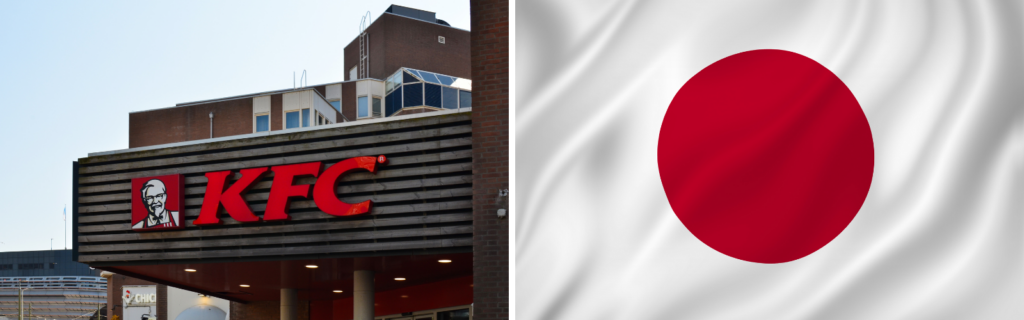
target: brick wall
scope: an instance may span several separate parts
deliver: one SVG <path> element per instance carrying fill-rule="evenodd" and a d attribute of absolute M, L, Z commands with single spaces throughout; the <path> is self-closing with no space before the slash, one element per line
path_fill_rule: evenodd
<path fill-rule="evenodd" d="M 231 302 L 230 309 L 230 318 L 241 320 L 276 320 L 280 319 L 280 301 L 259 301 L 242 304 L 244 303 Z M 297 310 L 297 320 L 309 320 L 309 300 L 299 300 Z"/>
<path fill-rule="evenodd" d="M 129 114 L 129 148 L 132 148 L 210 138 L 210 112 L 214 112 L 213 129 L 213 137 L 220 137 L 252 133 L 253 129 L 252 108 L 252 98 L 239 99 L 181 107 L 154 110 Z"/>
<path fill-rule="evenodd" d="M 357 111 L 356 82 L 348 82 L 342 84 L 342 104 L 341 102 L 342 113 L 348 120 L 353 121 L 357 120 Z M 338 123 L 344 122 L 339 115 L 337 122 Z"/>
<path fill-rule="evenodd" d="M 509 303 L 508 270 L 508 243 L 509 227 L 508 220 L 497 218 L 497 189 L 508 189 L 508 126 L 509 122 L 508 77 L 508 0 L 472 0 L 470 4 L 471 14 L 471 50 L 473 89 L 472 95 L 473 157 L 474 280 L 474 320 L 508 319 Z"/>
<path fill-rule="evenodd" d="M 126 285 L 157 285 L 151 282 L 118 274 L 114 274 L 108 279 L 107 294 L 107 313 L 108 317 L 116 315 L 123 320 L 123 309 L 121 297 L 123 291 L 122 287 Z M 158 311 L 166 313 L 166 287 L 162 285 L 157 287 L 158 301 L 157 307 Z M 160 291 L 160 287 L 163 287 L 163 291 Z"/>
<path fill-rule="evenodd" d="M 270 96 L 271 108 L 270 127 L 271 131 L 283 130 L 283 94 L 275 94 Z"/>
<path fill-rule="evenodd" d="M 382 80 L 393 73 L 400 67 L 406 67 L 439 73 L 464 78 L 471 78 L 469 60 L 470 34 L 463 30 L 396 15 L 382 14 L 365 30 L 369 36 L 370 69 L 367 77 Z M 350 81 L 349 70 L 359 63 L 359 38 L 353 38 L 343 51 L 345 79 Z M 438 36 L 445 36 L 445 44 L 438 43 Z"/>
<path fill-rule="evenodd" d="M 157 293 L 157 319 L 167 319 L 168 310 L 168 299 L 167 294 L 168 290 L 166 285 L 158 284 L 156 289 Z"/>
<path fill-rule="evenodd" d="M 470 63 L 470 33 L 463 30 L 400 16 L 385 15 L 386 19 L 385 44 L 385 57 L 383 69 L 380 73 L 370 72 L 383 80 L 399 68 L 404 67 L 439 73 L 462 78 L 472 78 Z M 445 44 L 439 43 L 438 36 L 445 36 Z"/>

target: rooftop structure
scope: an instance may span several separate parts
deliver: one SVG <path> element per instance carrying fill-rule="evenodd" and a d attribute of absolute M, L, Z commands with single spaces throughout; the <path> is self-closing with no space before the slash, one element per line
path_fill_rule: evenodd
<path fill-rule="evenodd" d="M 263 132 L 314 127 L 340 123 L 450 109 L 468 108 L 472 89 L 469 53 L 469 31 L 451 27 L 432 12 L 393 5 L 364 28 L 339 54 L 347 74 L 339 75 L 340 81 L 310 86 L 276 90 L 182 103 L 171 107 L 129 113 L 129 148 L 134 148 Z"/>

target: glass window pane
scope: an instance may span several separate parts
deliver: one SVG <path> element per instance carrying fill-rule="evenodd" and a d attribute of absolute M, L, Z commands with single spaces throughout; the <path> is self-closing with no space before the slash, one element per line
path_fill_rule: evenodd
<path fill-rule="evenodd" d="M 442 107 L 441 100 L 441 87 L 438 85 L 428 83 L 424 83 L 424 91 L 425 98 L 424 105 L 440 108 Z"/>
<path fill-rule="evenodd" d="M 368 107 L 368 103 L 367 98 L 366 96 L 365 96 L 358 97 L 358 99 L 357 117 L 360 118 L 368 117 L 369 116 Z"/>
<path fill-rule="evenodd" d="M 269 115 L 262 115 L 256 117 L 256 131 L 259 132 L 269 131 Z"/>
<path fill-rule="evenodd" d="M 372 112 L 374 117 L 379 117 L 382 115 L 381 104 L 381 99 L 376 97 L 372 99 Z"/>
<path fill-rule="evenodd" d="M 463 108 L 470 108 L 471 106 L 471 92 L 459 90 L 460 98 L 460 107 Z"/>
<path fill-rule="evenodd" d="M 396 93 L 392 93 L 385 96 L 385 104 L 384 108 L 385 114 L 386 116 L 391 114 L 392 113 L 393 105 L 393 97 L 396 96 Z"/>
<path fill-rule="evenodd" d="M 386 104 L 385 116 L 390 116 L 402 108 L 402 100 L 403 86 L 399 86 L 396 90 L 391 93 L 388 97 Z"/>
<path fill-rule="evenodd" d="M 437 320 L 469 320 L 469 308 L 463 309 L 447 311 L 437 312 Z"/>
<path fill-rule="evenodd" d="M 453 88 L 447 87 L 442 87 L 443 107 L 449 109 L 454 109 L 458 108 L 458 90 Z"/>
<path fill-rule="evenodd" d="M 453 84 L 455 80 L 451 77 L 443 75 L 437 74 L 436 76 L 442 84 L 447 85 L 449 86 Z"/>
<path fill-rule="evenodd" d="M 425 81 L 433 83 L 440 83 L 435 75 L 436 74 L 421 71 L 420 74 L 422 79 Z"/>
<path fill-rule="evenodd" d="M 403 108 L 408 107 L 412 107 L 419 106 L 423 105 L 422 88 L 423 85 L 420 83 L 415 84 L 409 84 L 403 85 L 403 94 L 404 98 L 403 101 L 404 103 Z"/>
<path fill-rule="evenodd" d="M 334 107 L 334 108 L 340 112 L 341 110 L 341 108 L 340 101 L 333 101 L 329 103 Z"/>
<path fill-rule="evenodd" d="M 402 73 L 404 74 L 404 78 L 403 83 L 419 82 L 419 79 L 417 79 L 410 74 L 408 73 Z"/>
<path fill-rule="evenodd" d="M 396 86 L 396 82 L 393 81 L 394 77 L 393 75 L 385 79 L 385 92 L 390 92 Z"/>
<path fill-rule="evenodd" d="M 309 127 L 310 125 L 310 110 L 308 109 L 303 109 L 302 112 L 302 126 L 305 127 Z"/>
<path fill-rule="evenodd" d="M 286 113 L 286 129 L 294 128 L 298 128 L 300 123 L 299 111 L 292 111 L 294 112 L 290 112 Z"/>

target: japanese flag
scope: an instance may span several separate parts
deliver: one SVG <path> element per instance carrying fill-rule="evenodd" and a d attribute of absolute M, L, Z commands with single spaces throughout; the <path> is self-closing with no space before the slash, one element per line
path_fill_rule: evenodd
<path fill-rule="evenodd" d="M 1024 319 L 1024 5 L 1014 1 L 519 1 L 516 7 L 516 129 L 515 306 L 518 319 Z"/>

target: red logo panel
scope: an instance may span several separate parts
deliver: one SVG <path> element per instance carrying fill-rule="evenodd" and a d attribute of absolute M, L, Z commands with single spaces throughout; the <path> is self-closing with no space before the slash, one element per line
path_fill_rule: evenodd
<path fill-rule="evenodd" d="M 184 228 L 184 183 L 182 174 L 167 175 L 132 179 L 132 231 L 152 231 Z"/>

